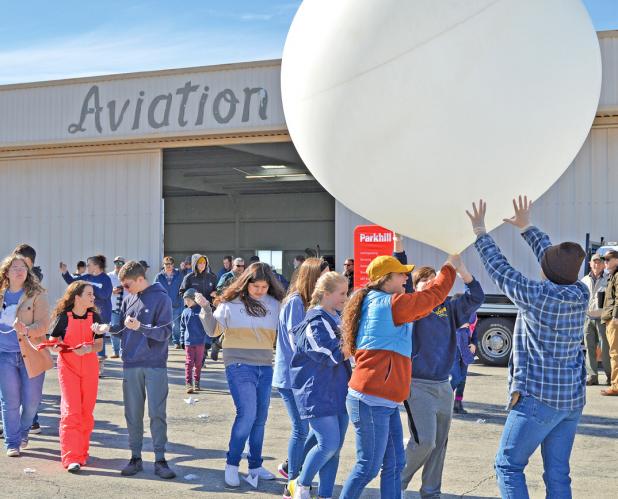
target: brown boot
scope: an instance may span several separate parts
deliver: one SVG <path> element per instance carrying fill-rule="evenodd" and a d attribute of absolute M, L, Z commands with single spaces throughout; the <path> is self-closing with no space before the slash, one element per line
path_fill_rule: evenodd
<path fill-rule="evenodd" d="M 199 381 L 195 381 L 193 386 L 194 388 L 194 392 L 199 392 L 200 390 L 200 385 Z"/>
<path fill-rule="evenodd" d="M 187 383 L 186 386 L 186 392 L 187 394 L 191 394 L 194 393 L 194 388 L 192 384 Z"/>

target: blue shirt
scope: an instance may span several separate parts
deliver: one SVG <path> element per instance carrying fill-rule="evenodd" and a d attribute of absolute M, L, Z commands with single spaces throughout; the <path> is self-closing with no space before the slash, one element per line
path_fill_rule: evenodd
<path fill-rule="evenodd" d="M 4 295 L 4 300 L 1 308 L 0 309 L 0 352 L 20 352 L 20 347 L 16 332 L 13 328 L 13 324 L 15 320 L 19 301 L 24 293 L 23 289 L 17 292 L 11 292 L 7 289 Z"/>
<path fill-rule="evenodd" d="M 95 305 L 99 311 L 101 318 L 105 323 L 109 323 L 111 320 L 111 313 L 112 309 L 111 302 L 112 290 L 113 292 L 112 282 L 109 276 L 105 273 L 101 273 L 95 276 L 90 274 L 86 274 L 76 277 L 72 276 L 69 272 L 61 274 L 67 285 L 79 280 L 87 282 L 93 287 L 95 298 Z"/>
<path fill-rule="evenodd" d="M 515 326 L 509 376 L 509 393 L 519 392 L 522 396 L 530 396 L 560 411 L 571 411 L 582 408 L 585 404 L 585 384 L 586 374 L 583 353 L 581 347 L 584 330 L 583 326 L 588 305 L 589 292 L 585 284 L 579 281 L 571 285 L 558 285 L 548 280 L 538 281 L 528 279 L 510 265 L 492 238 L 486 234 L 479 237 L 475 243 L 475 247 L 485 268 L 494 282 L 501 290 L 519 308 Z M 547 235 L 535 227 L 529 227 L 522 235 L 540 262 L 551 243 Z"/>
<path fill-rule="evenodd" d="M 293 293 L 285 304 L 281 309 L 277 326 L 277 337 L 274 369 L 272 386 L 284 389 L 292 389 L 289 368 L 292 357 L 295 351 L 295 344 L 294 339 L 291 335 L 292 328 L 302 322 L 305 317 L 306 311 L 301 296 L 297 293 Z"/>

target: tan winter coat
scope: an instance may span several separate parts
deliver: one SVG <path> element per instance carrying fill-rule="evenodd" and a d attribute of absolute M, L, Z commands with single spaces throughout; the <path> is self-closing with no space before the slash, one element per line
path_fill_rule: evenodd
<path fill-rule="evenodd" d="M 28 337 L 29 341 L 18 334 L 18 339 L 20 346 L 21 354 L 29 377 L 32 378 L 53 367 L 53 361 L 47 349 L 40 351 L 33 347 L 45 339 L 49 324 L 49 307 L 46 293 L 36 293 L 31 297 L 27 297 L 25 292 L 19 300 L 16 317 L 28 327 Z M 3 303 L 5 290 L 0 290 L 0 304 Z"/>

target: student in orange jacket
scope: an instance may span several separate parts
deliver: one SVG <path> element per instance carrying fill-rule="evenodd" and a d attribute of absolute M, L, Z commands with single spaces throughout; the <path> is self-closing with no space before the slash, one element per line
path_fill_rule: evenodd
<path fill-rule="evenodd" d="M 58 365 L 58 375 L 61 391 L 60 443 L 62 464 L 69 472 L 76 473 L 87 463 L 90 438 L 94 425 L 93 413 L 97 397 L 99 366 L 96 353 L 103 349 L 103 335 L 99 334 L 97 325 L 102 322 L 94 303 L 95 297 L 92 285 L 84 281 L 77 281 L 69 285 L 64 295 L 58 302 L 52 316 L 52 326 L 50 335 L 59 344 L 53 348 L 59 352 Z"/>

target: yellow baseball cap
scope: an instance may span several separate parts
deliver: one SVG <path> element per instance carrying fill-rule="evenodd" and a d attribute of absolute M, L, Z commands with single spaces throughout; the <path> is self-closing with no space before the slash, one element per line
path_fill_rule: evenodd
<path fill-rule="evenodd" d="M 401 263 L 393 256 L 382 255 L 373 259 L 366 269 L 366 273 L 371 281 L 376 281 L 390 273 L 411 273 L 415 267 L 414 265 L 405 265 Z"/>

